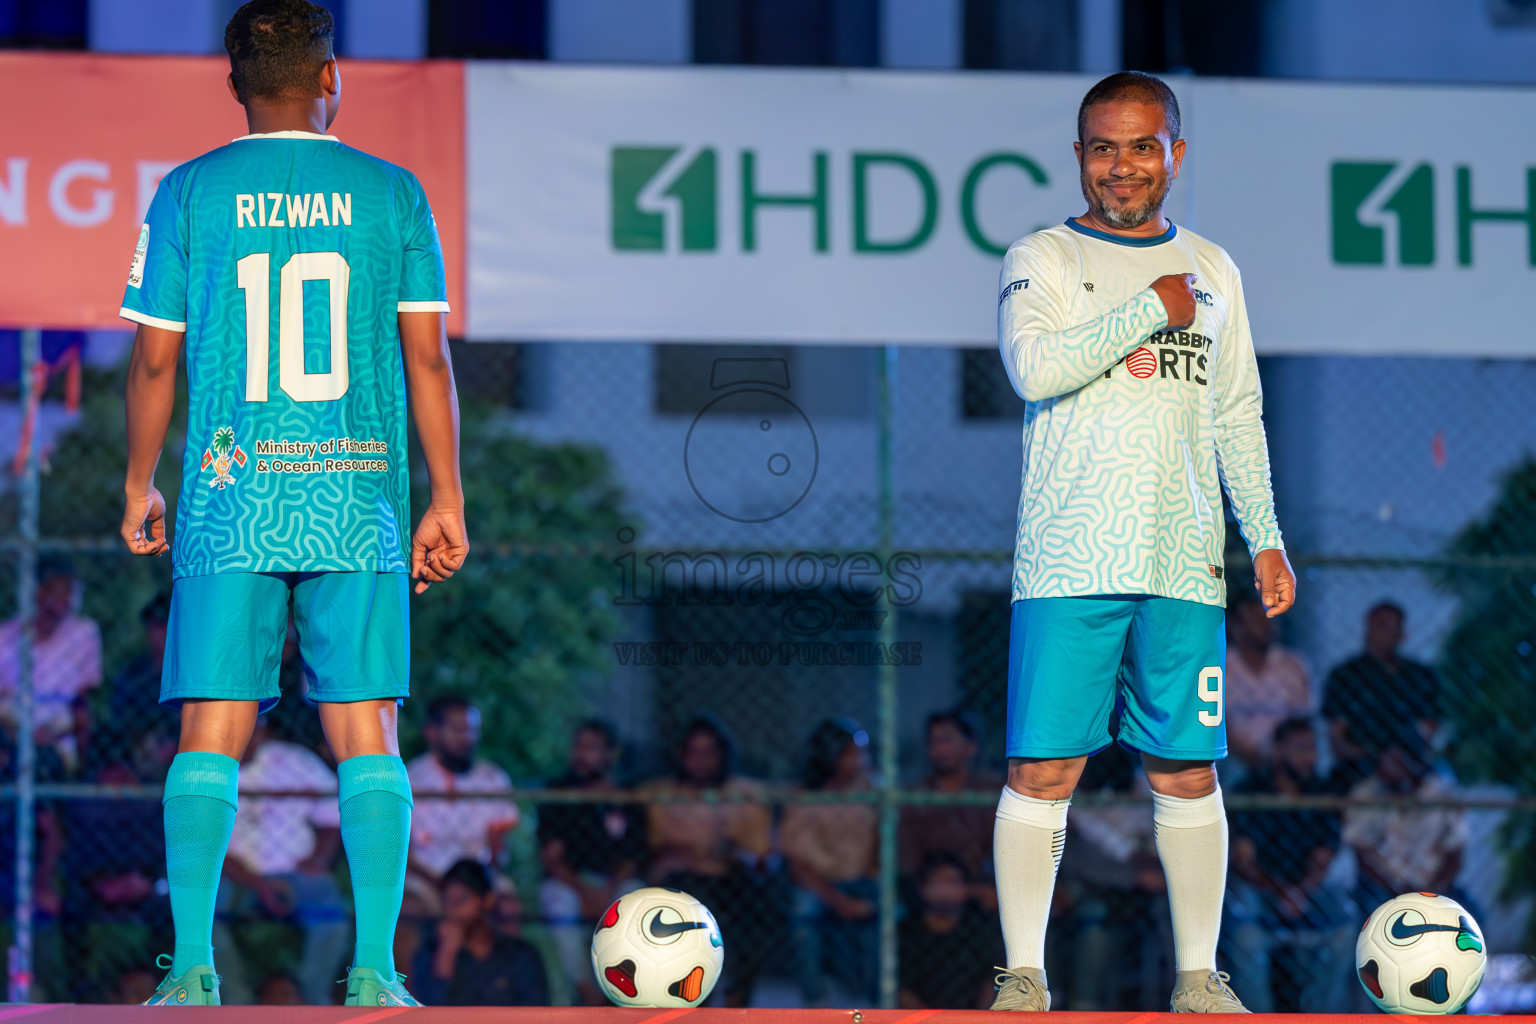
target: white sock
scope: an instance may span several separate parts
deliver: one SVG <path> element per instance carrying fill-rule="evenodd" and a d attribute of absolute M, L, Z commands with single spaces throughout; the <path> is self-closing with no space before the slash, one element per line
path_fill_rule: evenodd
<path fill-rule="evenodd" d="M 998 804 L 994 834 L 994 865 L 1000 915 L 1008 969 L 1029 968 L 1044 970 L 1044 945 L 1055 881 L 1062 854 L 1070 800 L 1048 801 L 1027 797 L 1005 786 Z"/>
<path fill-rule="evenodd" d="M 1155 840 L 1167 882 L 1178 971 L 1214 971 L 1228 863 L 1228 828 L 1219 786 L 1212 794 L 1191 800 L 1153 793 Z"/>

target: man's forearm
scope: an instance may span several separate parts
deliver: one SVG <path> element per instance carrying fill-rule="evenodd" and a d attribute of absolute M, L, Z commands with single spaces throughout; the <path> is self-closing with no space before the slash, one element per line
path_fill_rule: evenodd
<path fill-rule="evenodd" d="M 441 507 L 457 507 L 463 504 L 459 464 L 459 417 L 454 378 L 441 314 L 418 314 L 400 314 L 403 349 L 411 409 L 428 471 L 432 502 Z"/>
<path fill-rule="evenodd" d="M 1076 391 L 1115 366 L 1125 355 L 1167 324 L 1167 314 L 1157 294 L 1149 288 L 1120 306 L 1086 322 L 1059 331 L 1030 333 L 1022 329 L 1012 331 L 1001 345 L 1007 369 L 1016 391 L 1027 401 L 1039 401 Z"/>
<path fill-rule="evenodd" d="M 176 373 L 181 335 L 155 328 L 140 326 L 137 333 L 128 372 L 125 400 L 128 452 L 128 465 L 124 488 L 131 493 L 141 493 L 150 486 L 168 431 L 176 400 Z"/>

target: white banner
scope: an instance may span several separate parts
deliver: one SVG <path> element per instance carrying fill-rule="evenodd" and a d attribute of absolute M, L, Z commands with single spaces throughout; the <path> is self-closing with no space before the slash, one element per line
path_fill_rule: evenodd
<path fill-rule="evenodd" d="M 992 345 L 999 255 L 1013 239 L 1083 210 L 1072 146 L 1077 104 L 1094 79 L 1088 76 L 707 69 L 632 69 L 472 63 L 467 76 L 469 335 L 478 338 Z M 1267 353 L 1536 355 L 1532 274 L 1536 248 L 1536 135 L 1487 127 L 1536 123 L 1536 91 L 1367 87 L 1184 79 L 1173 81 L 1184 109 L 1188 157 L 1167 209 L 1172 220 L 1228 248 L 1242 270 L 1257 345 Z"/>

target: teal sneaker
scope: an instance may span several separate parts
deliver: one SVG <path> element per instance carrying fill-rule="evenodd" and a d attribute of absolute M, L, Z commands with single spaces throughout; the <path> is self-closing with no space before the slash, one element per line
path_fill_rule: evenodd
<path fill-rule="evenodd" d="M 221 1006 L 219 986 L 221 980 L 210 965 L 198 965 L 191 968 L 180 976 L 173 977 L 169 972 L 173 958 L 163 953 L 156 960 L 157 967 L 167 970 L 167 974 L 157 988 L 155 994 L 142 1005 L 151 1006 Z"/>
<path fill-rule="evenodd" d="M 393 981 L 387 983 L 378 971 L 368 968 L 351 967 L 348 971 L 345 1006 L 393 1006 L 418 1007 L 422 1005 L 405 989 L 403 982 L 406 976 L 397 971 Z"/>

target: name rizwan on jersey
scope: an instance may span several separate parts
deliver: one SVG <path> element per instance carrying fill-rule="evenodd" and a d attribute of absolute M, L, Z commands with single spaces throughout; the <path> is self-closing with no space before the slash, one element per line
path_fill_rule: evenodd
<path fill-rule="evenodd" d="M 1148 336 L 1141 346 L 1122 359 L 1120 365 L 1126 365 L 1133 376 L 1144 378 L 1156 373 L 1160 379 L 1184 380 L 1202 386 L 1208 385 L 1207 370 L 1209 353 L 1213 347 L 1213 339 L 1196 332 L 1184 331 L 1161 331 Z M 1142 352 L 1153 354 L 1156 361 L 1155 369 L 1148 366 L 1145 370 L 1138 368 L 1148 365 L 1144 362 L 1131 363 Z M 1102 374 L 1106 378 L 1111 378 L 1114 367 Z"/>
<path fill-rule="evenodd" d="M 352 194 L 331 192 L 328 207 L 324 193 L 302 194 L 289 194 L 274 192 L 236 194 L 236 227 L 281 227 L 352 226 Z"/>

